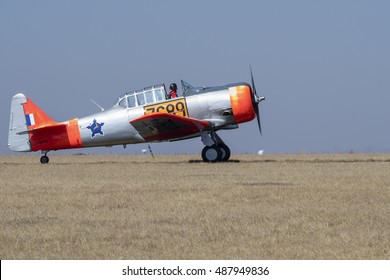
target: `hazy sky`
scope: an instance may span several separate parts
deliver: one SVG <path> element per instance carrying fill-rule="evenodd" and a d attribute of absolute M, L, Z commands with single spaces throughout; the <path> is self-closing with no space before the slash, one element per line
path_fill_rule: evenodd
<path fill-rule="evenodd" d="M 249 63 L 253 69 L 257 90 L 267 98 L 261 105 L 263 137 L 260 137 L 255 120 L 242 126 L 237 130 L 221 132 L 220 135 L 231 148 L 232 153 L 254 153 L 263 148 L 266 153 L 335 152 L 390 152 L 389 112 L 390 94 L 390 1 L 201 1 L 108 1 L 0 0 L 0 154 L 10 154 L 7 145 L 10 100 L 15 93 L 22 92 L 28 96 L 56 121 L 64 121 L 71 118 L 84 116 L 99 110 L 89 99 L 93 99 L 105 108 L 110 107 L 124 92 L 162 83 L 169 84 L 183 79 L 196 86 L 222 85 L 234 82 L 250 82 Z M 153 144 L 154 153 L 199 153 L 203 146 L 199 138 L 180 142 Z M 141 144 L 126 147 L 88 149 L 70 152 L 105 153 L 139 153 L 146 145 Z"/>

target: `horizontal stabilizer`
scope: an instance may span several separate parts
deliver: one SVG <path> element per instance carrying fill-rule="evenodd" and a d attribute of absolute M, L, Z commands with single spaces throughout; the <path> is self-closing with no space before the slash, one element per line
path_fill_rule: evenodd
<path fill-rule="evenodd" d="M 32 129 L 16 133 L 19 135 L 27 134 L 31 133 L 32 134 L 42 133 L 46 133 L 50 131 L 53 131 L 59 128 L 64 128 L 68 125 L 60 123 L 56 123 L 54 124 L 48 125 L 34 128 Z"/>

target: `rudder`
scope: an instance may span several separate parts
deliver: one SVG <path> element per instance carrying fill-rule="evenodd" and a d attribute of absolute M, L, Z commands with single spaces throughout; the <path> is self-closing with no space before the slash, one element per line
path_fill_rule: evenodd
<path fill-rule="evenodd" d="M 53 125 L 58 123 L 54 121 L 43 111 L 34 103 L 22 93 L 17 93 L 12 99 L 11 104 L 10 123 L 9 127 L 8 146 L 12 151 L 25 152 L 33 151 L 30 140 L 30 135 L 29 131 L 40 127 Z"/>
<path fill-rule="evenodd" d="M 27 103 L 27 99 L 25 95 L 21 93 L 17 93 L 12 99 L 11 104 L 10 119 L 8 139 L 8 146 L 12 151 L 23 152 L 27 152 L 31 151 L 31 146 L 29 137 L 29 133 L 21 133 L 28 130 L 24 111 L 23 104 Z"/>

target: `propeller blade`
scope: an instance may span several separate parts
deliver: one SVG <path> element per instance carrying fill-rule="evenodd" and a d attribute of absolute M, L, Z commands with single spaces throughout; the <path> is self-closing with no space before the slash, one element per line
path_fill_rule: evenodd
<path fill-rule="evenodd" d="M 251 80 L 253 92 L 256 97 L 258 97 L 257 92 L 255 86 L 253 75 L 251 65 L 250 68 Z"/>
<path fill-rule="evenodd" d="M 259 130 L 261 137 L 262 135 L 261 123 L 260 118 L 259 107 L 257 106 L 255 106 L 255 111 L 257 119 Z"/>
<path fill-rule="evenodd" d="M 262 137 L 262 132 L 261 125 L 259 107 L 259 103 L 265 99 L 264 97 L 259 97 L 257 94 L 252 71 L 251 65 L 250 67 L 250 71 L 252 87 L 253 94 L 252 97 L 252 104 L 255 111 L 256 116 L 260 134 Z"/>

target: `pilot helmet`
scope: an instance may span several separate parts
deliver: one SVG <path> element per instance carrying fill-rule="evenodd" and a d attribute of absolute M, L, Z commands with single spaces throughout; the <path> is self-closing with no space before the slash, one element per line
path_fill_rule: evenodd
<path fill-rule="evenodd" d="M 175 91 L 177 90 L 177 86 L 176 83 L 172 83 L 171 85 L 170 83 L 170 90 L 174 90 Z"/>

